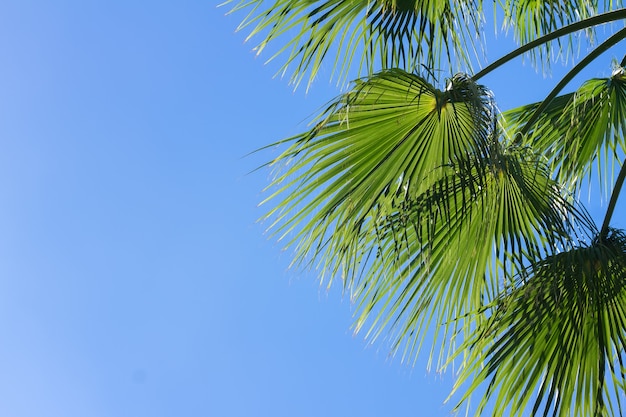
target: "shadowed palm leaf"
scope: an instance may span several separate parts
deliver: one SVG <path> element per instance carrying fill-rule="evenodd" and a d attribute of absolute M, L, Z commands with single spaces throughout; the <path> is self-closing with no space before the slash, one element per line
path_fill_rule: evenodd
<path fill-rule="evenodd" d="M 590 243 L 548 257 L 529 268 L 527 282 L 499 300 L 493 314 L 476 332 L 466 345 L 472 353 L 458 383 L 474 380 L 467 395 L 485 380 L 489 380 L 488 391 L 476 411 L 479 416 L 487 402 L 492 399 L 494 415 L 524 415 L 532 404 L 533 415 L 540 411 L 556 416 L 605 416 L 623 413 L 621 403 L 625 381 L 626 323 L 626 236 L 622 231 L 610 230 L 604 240 L 597 236 Z"/>
<path fill-rule="evenodd" d="M 368 319 L 372 320 L 370 334 L 377 338 L 383 330 L 392 334 L 393 349 L 397 349 L 404 343 L 403 358 L 416 357 L 431 320 L 435 320 L 434 347 L 440 342 L 439 368 L 449 354 L 444 348 L 452 346 L 458 333 L 462 332 L 461 340 L 471 332 L 474 321 L 483 319 L 478 312 L 505 286 L 510 285 L 510 275 L 516 270 L 521 270 L 528 256 L 535 257 L 562 246 L 566 231 L 572 231 L 566 217 L 571 214 L 581 217 L 577 211 L 565 202 L 535 156 L 523 149 L 514 148 L 502 149 L 495 141 L 487 157 L 471 161 L 468 169 L 453 164 L 442 169 L 443 177 L 420 195 L 400 201 L 389 216 L 379 216 L 374 230 L 363 230 L 359 238 L 359 250 L 375 255 L 363 277 L 357 284 L 353 294 L 359 301 L 360 314 L 356 330 Z"/>

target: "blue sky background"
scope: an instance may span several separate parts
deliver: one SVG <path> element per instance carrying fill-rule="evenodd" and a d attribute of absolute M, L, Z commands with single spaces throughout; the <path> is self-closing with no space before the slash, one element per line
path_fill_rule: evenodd
<path fill-rule="evenodd" d="M 250 52 L 251 44 L 243 45 L 244 34 L 233 32 L 243 15 L 224 16 L 226 10 L 209 1 L 67 1 L 4 0 L 0 6 L 0 413 L 8 417 L 164 416 L 328 416 L 447 415 L 452 407 L 442 404 L 454 379 L 425 371 L 425 360 L 411 368 L 389 358 L 384 346 L 371 346 L 350 331 L 352 306 L 338 291 L 319 288 L 314 276 L 287 270 L 289 255 L 263 234 L 263 226 L 254 222 L 262 213 L 256 206 L 270 174 L 266 171 L 247 173 L 276 154 L 274 150 L 245 157 L 251 151 L 305 129 L 308 118 L 339 92 L 321 79 L 308 94 L 291 88 Z M 542 98 L 553 83 L 517 61 L 482 82 L 493 88 L 502 109 Z M 607 75 L 612 54 L 607 53 L 605 68 L 594 67 L 588 75 Z M 615 214 L 616 225 L 625 227 L 623 198 Z M 493 52 L 495 56 L 511 47 L 508 43 Z M 602 208 L 592 210 L 602 220 Z"/>

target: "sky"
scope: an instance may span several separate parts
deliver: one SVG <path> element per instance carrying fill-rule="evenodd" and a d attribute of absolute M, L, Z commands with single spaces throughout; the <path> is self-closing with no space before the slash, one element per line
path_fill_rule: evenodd
<path fill-rule="evenodd" d="M 234 32 L 243 14 L 225 16 L 227 9 L 209 1 L 6 0 L 0 3 L 0 391 L 0 415 L 12 417 L 251 416 L 294 417 L 323 416 L 449 415 L 453 404 L 443 404 L 453 383 L 453 375 L 427 371 L 424 357 L 412 367 L 390 357 L 384 346 L 369 344 L 351 330 L 353 307 L 338 289 L 321 289 L 313 274 L 288 269 L 290 255 L 264 233 L 259 204 L 271 174 L 266 170 L 252 171 L 276 154 L 276 148 L 250 155 L 252 151 L 306 129 L 306 122 L 340 91 L 322 79 L 307 93 L 274 76 L 276 68 L 255 57 L 243 33 Z M 518 61 L 482 81 L 492 88 L 502 109 L 541 99 L 554 82 Z M 605 67 L 595 67 L 590 75 L 607 75 L 612 54 L 607 53 Z M 622 199 L 615 214 L 616 225 L 626 227 L 622 218 L 626 204 Z M 603 207 L 593 200 L 592 213 L 601 220 Z M 494 50 L 502 53 L 513 45 L 506 40 Z"/>

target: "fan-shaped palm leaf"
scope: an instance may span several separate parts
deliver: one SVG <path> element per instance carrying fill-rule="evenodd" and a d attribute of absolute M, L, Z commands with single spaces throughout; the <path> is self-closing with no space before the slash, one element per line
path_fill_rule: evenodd
<path fill-rule="evenodd" d="M 332 278 L 339 274 L 358 301 L 361 314 L 357 322 L 357 331 L 370 318 L 374 337 L 383 328 L 393 327 L 396 331 L 395 347 L 406 341 L 405 354 L 417 353 L 422 335 L 421 326 L 434 318 L 438 325 L 446 324 L 442 341 L 463 326 L 468 331 L 471 320 L 454 322 L 459 316 L 476 312 L 498 287 L 494 274 L 487 274 L 497 259 L 522 267 L 524 252 L 543 253 L 551 249 L 565 232 L 564 217 L 570 209 L 535 156 L 520 147 L 503 150 L 495 140 L 495 115 L 489 92 L 464 76 L 454 76 L 444 91 L 439 91 L 420 77 L 398 70 L 389 70 L 358 82 L 355 88 L 331 105 L 321 122 L 309 132 L 291 139 L 295 143 L 274 162 L 286 164 L 286 170 L 273 181 L 277 189 L 267 202 L 278 201 L 267 217 L 274 218 L 273 232 L 283 236 L 291 235 L 290 244 L 297 244 L 295 261 L 315 263 Z M 519 254 L 511 260 L 505 254 L 510 252 Z"/>
<path fill-rule="evenodd" d="M 489 400 L 495 415 L 525 415 L 530 408 L 533 416 L 542 411 L 542 415 L 565 416 L 600 416 L 622 414 L 621 399 L 625 381 L 626 319 L 626 235 L 623 231 L 611 230 L 602 240 L 599 235 L 588 244 L 572 248 L 564 252 L 549 256 L 528 268 L 529 279 L 500 300 L 488 321 L 479 327 L 466 346 L 472 354 L 458 384 L 473 381 L 466 397 L 484 381 L 489 381 L 487 392 L 475 414 L 480 415 Z"/>
<path fill-rule="evenodd" d="M 291 81 L 298 85 L 309 71 L 309 84 L 317 74 L 324 59 L 329 55 L 335 55 L 333 66 L 343 82 L 355 55 L 359 61 L 360 75 L 374 73 L 374 64 L 381 69 L 400 67 L 412 71 L 422 63 L 432 68 L 440 67 L 439 60 L 445 56 L 449 64 L 455 56 L 462 63 L 470 63 L 466 52 L 473 49 L 472 43 L 478 33 L 481 3 L 474 0 L 429 0 L 425 1 L 407 0 L 276 0 L 272 3 L 262 0 L 242 0 L 233 10 L 250 9 L 248 17 L 241 25 L 239 29 L 250 26 L 252 30 L 248 38 L 258 35 L 263 38 L 255 49 L 260 54 L 274 38 L 281 37 L 285 45 L 273 56 L 284 53 L 287 57 L 281 70 L 286 71 L 290 64 L 295 67 Z"/>
<path fill-rule="evenodd" d="M 267 216 L 277 215 L 276 233 L 287 233 L 297 224 L 306 226 L 294 237 L 294 241 L 302 239 L 299 246 L 300 261 L 308 253 L 318 254 L 327 243 L 322 244 L 328 226 L 346 229 L 346 233 L 357 233 L 348 227 L 360 224 L 374 208 L 385 206 L 410 189 L 411 193 L 419 194 L 438 179 L 437 169 L 456 160 L 467 160 L 471 154 L 482 154 L 486 152 L 493 116 L 490 98 L 483 89 L 461 76 L 454 77 L 446 91 L 439 91 L 421 77 L 399 70 L 388 70 L 356 83 L 355 88 L 332 104 L 311 131 L 290 139 L 294 144 L 272 163 L 278 166 L 286 164 L 287 169 L 272 182 L 279 189 L 267 200 L 283 199 Z M 338 265 L 331 272 L 338 273 L 340 261 L 332 255 L 327 261 Z"/>
<path fill-rule="evenodd" d="M 580 186 L 580 179 L 589 173 L 594 163 L 607 169 L 613 167 L 617 150 L 626 151 L 626 73 L 623 67 L 616 65 L 611 77 L 593 79 L 586 82 L 574 93 L 559 96 L 551 102 L 530 129 L 525 141 L 535 149 L 545 154 L 558 172 L 558 180 L 570 186 Z M 535 103 L 504 112 L 507 128 L 512 132 L 522 129 L 535 112 L 540 103 Z M 600 173 L 600 179 L 611 180 L 614 176 Z"/>
<path fill-rule="evenodd" d="M 356 329 L 370 318 L 374 338 L 384 331 L 392 331 L 394 350 L 404 344 L 403 358 L 417 355 L 429 324 L 434 319 L 435 339 L 439 339 L 442 348 L 448 345 L 458 332 L 468 334 L 474 321 L 483 319 L 477 312 L 505 286 L 509 284 L 510 275 L 524 264 L 528 255 L 535 257 L 562 246 L 568 224 L 565 215 L 576 212 L 560 195 L 544 166 L 527 149 L 511 148 L 504 150 L 494 141 L 489 156 L 471 162 L 469 171 L 457 165 L 443 168 L 443 177 L 429 189 L 412 199 L 400 201 L 391 215 L 378 218 L 376 228 L 362 230 L 359 240 L 360 251 L 376 254 L 369 269 L 354 291 L 361 312 Z M 447 353 L 441 348 L 438 366 L 443 365 Z M 496 280 L 500 275 L 502 282 Z"/>

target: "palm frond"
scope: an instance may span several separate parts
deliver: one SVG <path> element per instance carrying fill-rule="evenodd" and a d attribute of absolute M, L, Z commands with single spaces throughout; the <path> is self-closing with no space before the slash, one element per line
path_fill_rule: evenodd
<path fill-rule="evenodd" d="M 598 170 L 599 180 L 603 182 L 612 180 L 613 175 L 606 172 L 609 168 L 612 173 L 619 151 L 626 151 L 626 73 L 623 67 L 616 64 L 610 77 L 592 79 L 584 83 L 576 92 L 560 96 L 553 100 L 539 117 L 524 140 L 531 146 L 544 154 L 551 162 L 552 166 L 557 172 L 557 179 L 571 188 L 580 186 L 582 178 L 589 175 L 594 164 L 605 169 L 605 172 Z M 507 130 L 514 132 L 522 128 L 532 116 L 540 103 L 535 103 L 508 111 L 503 114 Z"/>
<path fill-rule="evenodd" d="M 274 192 L 265 202 L 276 204 L 268 213 L 273 233 L 288 240 L 287 246 L 296 245 L 296 263 L 314 265 L 329 276 L 329 286 L 333 277 L 339 276 L 358 304 L 357 332 L 369 322 L 369 337 L 377 338 L 383 329 L 392 330 L 394 350 L 404 345 L 404 358 L 417 354 L 429 323 L 442 327 L 440 365 L 448 354 L 444 352 L 455 332 L 469 332 L 472 321 L 480 317 L 474 314 L 506 284 L 497 282 L 496 264 L 499 271 L 519 271 L 524 265 L 525 253 L 540 254 L 553 251 L 570 232 L 568 216 L 576 212 L 560 194 L 544 165 L 526 148 L 502 148 L 497 141 L 496 116 L 490 93 L 463 75 L 453 76 L 445 90 L 438 90 L 421 77 L 398 70 L 388 70 L 358 82 L 355 88 L 334 102 L 311 131 L 293 138 L 293 144 L 273 163 L 286 166 L 273 183 Z"/>
<path fill-rule="evenodd" d="M 474 336 L 467 341 L 464 352 L 471 352 L 457 385 L 471 383 L 464 400 L 481 385 L 486 384 L 487 390 L 475 413 L 479 416 L 488 402 L 493 415 L 532 415 L 575 416 L 605 416 L 623 413 L 621 402 L 625 380 L 624 363 L 626 346 L 626 233 L 613 229 L 603 240 L 599 234 L 590 242 L 550 256 L 528 267 L 523 283 L 498 300 L 490 318 L 475 330 Z"/>
<path fill-rule="evenodd" d="M 561 1 L 539 0 L 507 0 L 502 6 L 504 14 L 504 28 L 513 30 L 516 40 L 521 44 L 525 44 L 574 22 L 596 15 L 598 11 L 598 2 L 591 0 Z M 572 55 L 576 40 L 571 37 L 565 42 L 559 38 L 529 52 L 533 62 L 538 62 L 547 67 L 552 59 L 552 54 L 561 55 L 565 58 Z M 586 31 L 589 39 L 593 39 L 593 32 L 591 28 Z M 604 6 L 612 7 L 611 3 Z M 553 46 L 557 47 L 556 52 Z"/>
<path fill-rule="evenodd" d="M 254 49 L 260 54 L 274 39 L 280 38 L 283 45 L 270 59 L 280 55 L 286 56 L 281 72 L 285 73 L 291 65 L 293 72 L 290 81 L 297 85 L 308 75 L 308 85 L 312 82 L 328 56 L 335 55 L 330 60 L 333 72 L 337 72 L 340 84 L 345 81 L 355 56 L 358 63 L 358 76 L 373 74 L 374 69 L 401 68 L 414 72 L 422 63 L 434 69 L 441 67 L 441 62 L 469 65 L 470 59 L 466 51 L 474 50 L 473 41 L 479 32 L 482 2 L 474 0 L 451 1 L 431 0 L 426 1 L 406 0 L 276 0 L 272 3 L 265 0 L 243 0 L 234 6 L 233 11 L 249 10 L 248 16 L 242 23 L 239 29 L 251 27 L 251 32 L 247 39 L 258 36 L 262 39 Z"/>
<path fill-rule="evenodd" d="M 429 329 L 434 329 L 434 349 L 439 347 L 438 368 L 443 365 L 457 342 L 463 339 L 483 317 L 479 311 L 503 289 L 511 284 L 513 272 L 522 269 L 528 257 L 535 257 L 563 246 L 573 228 L 567 217 L 573 213 L 580 220 L 580 214 L 562 198 L 543 165 L 526 149 L 515 148 L 503 149 L 494 141 L 489 155 L 465 165 L 470 169 L 452 165 L 443 169 L 443 177 L 429 189 L 416 197 L 398 203 L 395 211 L 385 217 L 379 216 L 375 230 L 363 230 L 359 238 L 361 250 L 366 247 L 374 258 L 369 269 L 358 283 L 354 292 L 360 312 L 357 322 L 357 330 L 370 320 L 369 336 L 376 338 L 384 332 L 391 335 L 393 351 L 402 349 L 403 360 L 417 355 Z"/>
<path fill-rule="evenodd" d="M 462 161 L 472 154 L 484 154 L 487 147 L 489 131 L 493 117 L 491 102 L 487 92 L 462 75 L 454 77 L 445 91 L 438 90 L 422 77 L 399 70 L 388 70 L 356 82 L 353 90 L 339 97 L 320 118 L 318 123 L 310 131 L 289 139 L 292 145 L 271 164 L 283 169 L 270 186 L 275 192 L 265 201 L 278 201 L 277 205 L 268 213 L 267 218 L 275 217 L 274 235 L 287 236 L 297 225 L 303 229 L 291 239 L 291 243 L 299 241 L 297 262 L 303 260 L 307 254 L 321 255 L 322 248 L 330 246 L 323 239 L 327 227 L 346 229 L 346 233 L 357 233 L 352 228 L 360 224 L 376 208 L 383 207 L 408 192 L 418 194 L 429 188 L 439 177 L 438 169 L 452 161 Z M 339 270 L 339 257 L 325 257 L 337 266 L 331 270 L 334 276 Z M 347 243 L 351 240 L 347 236 L 343 236 Z M 340 239 L 335 232 L 333 239 Z"/>

